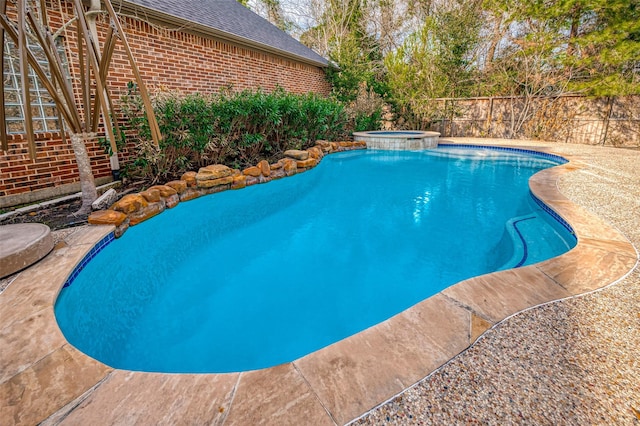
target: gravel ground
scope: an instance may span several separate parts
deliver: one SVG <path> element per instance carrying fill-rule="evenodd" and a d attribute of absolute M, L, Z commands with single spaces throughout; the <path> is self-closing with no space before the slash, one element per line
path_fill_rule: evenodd
<path fill-rule="evenodd" d="M 466 424 L 504 425 L 510 424 L 562 425 L 640 425 L 640 270 L 637 266 L 625 279 L 601 291 L 528 310 L 504 321 L 489 331 L 472 347 L 411 388 L 352 423 L 353 425 Z M 580 147 L 580 155 L 592 165 L 588 168 L 564 175 L 559 182 L 559 189 L 574 201 L 600 216 L 621 230 L 636 246 L 640 248 L 640 151 Z M 577 149 L 567 145 L 553 146 L 558 151 L 570 154 Z"/>

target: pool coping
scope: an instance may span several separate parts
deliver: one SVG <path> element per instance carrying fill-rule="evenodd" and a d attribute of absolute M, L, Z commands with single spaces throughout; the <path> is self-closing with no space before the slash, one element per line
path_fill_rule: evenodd
<path fill-rule="evenodd" d="M 353 136 L 356 141 L 358 138 L 374 136 L 382 137 L 392 139 L 421 139 L 427 137 L 439 137 L 441 133 L 430 131 L 424 131 L 408 130 L 404 131 L 400 130 L 396 131 L 387 131 L 382 130 L 378 131 L 364 131 L 354 132 Z"/>
<path fill-rule="evenodd" d="M 578 238 L 576 247 L 563 255 L 537 264 L 475 277 L 458 283 L 379 324 L 295 361 L 268 369 L 239 373 L 211 374 L 168 374 L 135 372 L 112 369 L 84 355 L 67 343 L 57 326 L 53 312 L 55 299 L 72 270 L 114 227 L 92 226 L 73 234 L 42 261 L 21 273 L 0 296 L 0 343 L 4 349 L 0 352 L 0 419 L 11 419 L 14 424 L 34 424 L 45 420 L 49 423 L 148 423 L 287 424 L 303 422 L 309 424 L 345 424 L 416 383 L 469 347 L 487 330 L 510 316 L 532 307 L 600 289 L 622 278 L 636 267 L 637 251 L 623 234 L 560 194 L 556 183 L 562 175 L 583 167 L 580 159 L 558 153 L 570 162 L 537 173 L 528 181 L 532 193 L 573 226 Z M 536 151 L 554 154 L 553 147 L 537 147 L 531 142 Z M 473 146 L 494 145 L 499 141 L 485 140 Z"/>

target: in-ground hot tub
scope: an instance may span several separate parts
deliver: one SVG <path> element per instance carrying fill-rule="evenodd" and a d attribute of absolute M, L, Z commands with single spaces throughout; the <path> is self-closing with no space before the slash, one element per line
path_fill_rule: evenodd
<path fill-rule="evenodd" d="M 438 146 L 438 139 L 441 133 L 426 131 L 412 131 L 400 130 L 396 131 L 379 131 L 353 132 L 354 141 L 365 141 L 368 149 L 401 150 L 421 150 L 435 148 Z"/>

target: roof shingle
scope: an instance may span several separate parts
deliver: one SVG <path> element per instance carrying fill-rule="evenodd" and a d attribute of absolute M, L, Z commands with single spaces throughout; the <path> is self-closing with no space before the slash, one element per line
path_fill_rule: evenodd
<path fill-rule="evenodd" d="M 297 57 L 320 66 L 328 66 L 327 60 L 266 20 L 234 0 L 121 0 L 112 3 L 127 3 L 138 6 L 195 23 L 233 36 L 263 46 L 269 50 L 276 50 L 288 55 Z"/>

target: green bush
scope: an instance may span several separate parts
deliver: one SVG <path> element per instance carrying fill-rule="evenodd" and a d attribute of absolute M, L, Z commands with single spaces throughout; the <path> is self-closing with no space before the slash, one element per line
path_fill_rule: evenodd
<path fill-rule="evenodd" d="M 186 171 L 193 170 L 208 164 L 218 163 L 240 168 L 255 164 L 261 159 L 277 160 L 286 149 L 302 149 L 312 146 L 317 139 L 334 139 L 344 136 L 348 118 L 344 107 L 340 102 L 314 94 L 296 95 L 279 89 L 272 93 L 266 93 L 260 90 L 235 93 L 222 92 L 216 96 L 160 94 L 153 99 L 154 109 L 163 138 L 158 148 L 153 145 L 147 119 L 142 112 L 142 105 L 134 86 L 130 85 L 128 94 L 121 99 L 121 106 L 129 137 L 136 139 L 134 159 L 128 166 L 127 174 L 154 181 L 177 178 Z"/>

